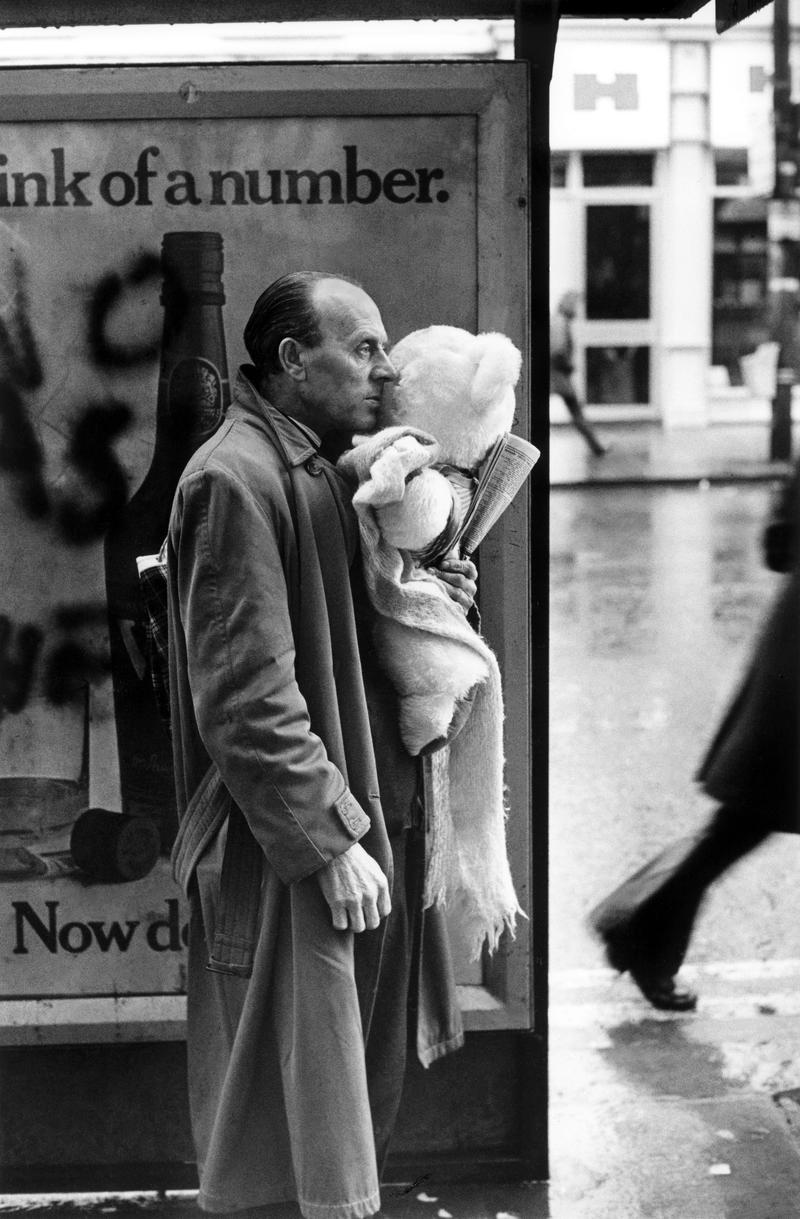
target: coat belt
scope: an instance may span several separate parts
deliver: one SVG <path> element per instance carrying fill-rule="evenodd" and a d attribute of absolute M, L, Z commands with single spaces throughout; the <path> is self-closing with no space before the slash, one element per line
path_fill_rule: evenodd
<path fill-rule="evenodd" d="M 217 766 L 212 764 L 202 779 L 183 816 L 172 851 L 173 876 L 187 895 L 198 863 L 227 819 L 227 835 L 220 878 L 220 888 L 208 968 L 212 971 L 244 977 L 251 976 L 258 930 L 263 864 L 263 855 L 243 815 L 223 783 Z"/>

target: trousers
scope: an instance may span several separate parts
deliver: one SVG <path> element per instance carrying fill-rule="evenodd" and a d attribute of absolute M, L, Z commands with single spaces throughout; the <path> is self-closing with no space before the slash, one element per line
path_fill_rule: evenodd
<path fill-rule="evenodd" d="M 419 949 L 423 920 L 424 835 L 412 828 L 391 838 L 395 870 L 391 913 L 384 932 L 336 933 L 314 875 L 288 888 L 274 884 L 265 889 L 262 930 L 250 979 L 208 970 L 206 964 L 214 920 L 211 898 L 204 900 L 206 863 L 212 889 L 220 867 L 213 860 L 199 862 L 197 896 L 192 905 L 189 981 L 189 1090 L 201 1185 L 199 1204 L 205 1210 L 220 1213 L 298 1201 L 305 1219 L 363 1219 L 379 1209 L 378 1182 L 400 1106 L 409 1042 L 415 1032 Z M 378 979 L 369 1004 L 360 1012 L 357 995 L 359 972 Z"/>
<path fill-rule="evenodd" d="M 579 398 L 570 375 L 551 368 L 550 381 L 550 392 L 561 397 L 567 408 L 573 424 L 596 455 L 603 453 L 605 449 L 591 424 L 585 416 L 583 406 Z"/>
<path fill-rule="evenodd" d="M 752 810 L 726 805 L 720 807 L 699 832 L 674 842 L 629 877 L 596 907 L 590 917 L 591 924 L 609 945 L 611 958 L 622 968 L 641 973 L 674 975 L 683 963 L 702 901 L 710 885 L 734 864 L 764 841 L 775 827 L 754 817 Z"/>

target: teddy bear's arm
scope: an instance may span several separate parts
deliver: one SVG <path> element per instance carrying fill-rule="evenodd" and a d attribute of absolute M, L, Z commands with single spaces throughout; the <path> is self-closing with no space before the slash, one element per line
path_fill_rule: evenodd
<path fill-rule="evenodd" d="M 371 505 L 376 508 L 380 505 L 401 501 L 405 497 L 406 478 L 431 464 L 438 456 L 438 446 L 433 442 L 427 442 L 415 436 L 403 435 L 387 446 L 371 464 L 368 476 L 356 492 L 352 500 L 355 505 Z"/>
<path fill-rule="evenodd" d="M 456 507 L 454 492 L 447 478 L 437 471 L 427 468 L 412 476 L 406 484 L 402 500 L 376 507 L 375 511 L 382 537 L 391 545 L 404 550 L 424 550 L 444 532 Z"/>

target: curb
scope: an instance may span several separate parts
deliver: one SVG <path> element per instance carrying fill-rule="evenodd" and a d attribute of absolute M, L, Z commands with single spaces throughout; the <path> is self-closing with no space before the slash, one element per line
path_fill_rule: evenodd
<path fill-rule="evenodd" d="M 607 488 L 625 488 L 643 486 L 668 487 L 736 485 L 740 483 L 757 484 L 780 481 L 784 479 L 789 472 L 790 466 L 781 466 L 770 470 L 742 473 L 726 472 L 715 474 L 705 474 L 634 476 L 624 475 L 595 479 L 551 480 L 550 486 L 551 490 L 600 489 Z"/>

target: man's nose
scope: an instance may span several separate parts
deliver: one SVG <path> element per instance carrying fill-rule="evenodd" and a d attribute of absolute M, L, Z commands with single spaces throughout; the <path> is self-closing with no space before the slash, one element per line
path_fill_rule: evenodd
<path fill-rule="evenodd" d="M 373 373 L 377 376 L 386 381 L 396 381 L 400 377 L 386 352 L 381 351 L 379 359 L 374 366 Z"/>

